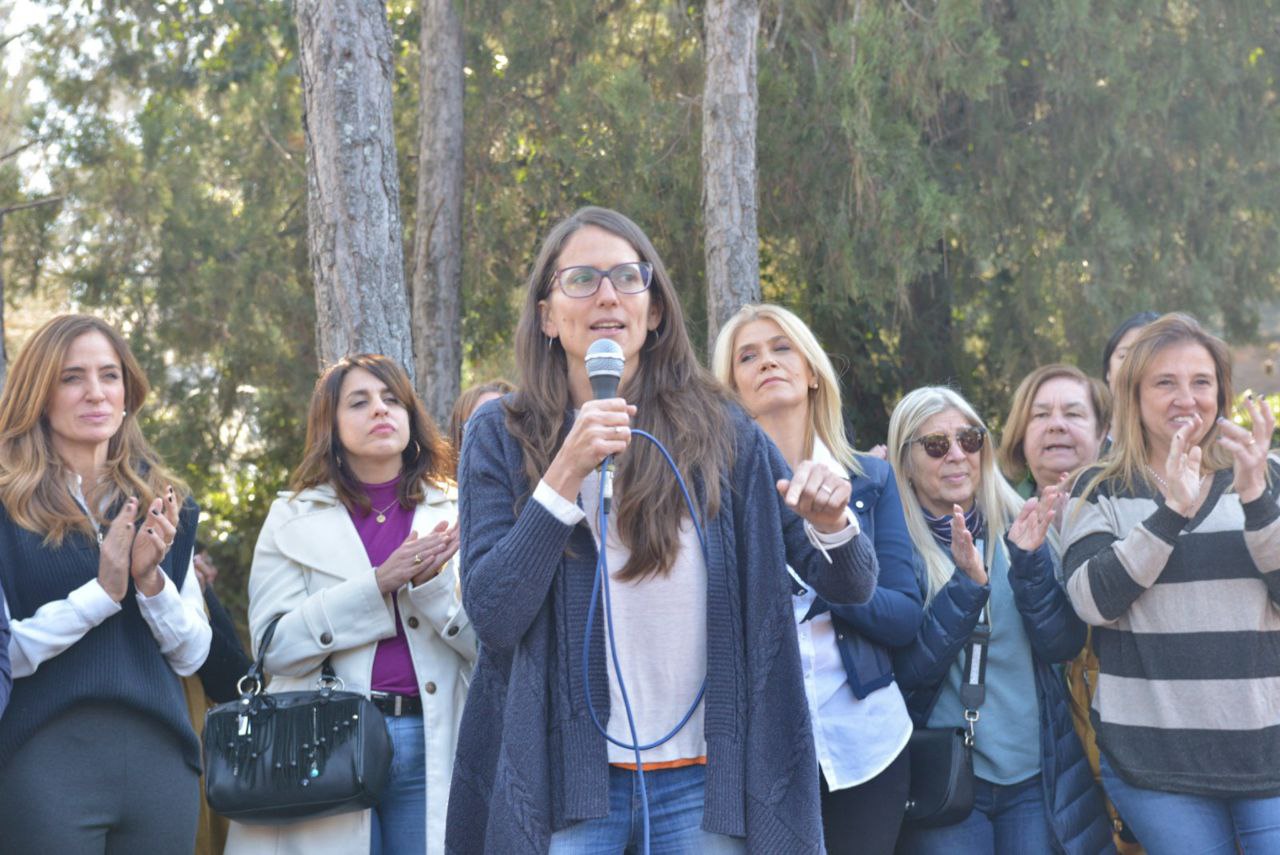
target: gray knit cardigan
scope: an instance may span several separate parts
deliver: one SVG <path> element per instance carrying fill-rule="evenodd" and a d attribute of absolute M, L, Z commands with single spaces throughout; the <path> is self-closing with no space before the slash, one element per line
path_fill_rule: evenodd
<path fill-rule="evenodd" d="M 585 622 L 597 552 L 586 524 L 568 527 L 531 499 L 518 442 L 508 433 L 500 401 L 486 404 L 469 423 L 460 463 L 463 601 L 482 646 L 463 716 L 449 802 L 446 845 L 450 853 L 544 853 L 553 832 L 579 821 L 608 815 L 607 745 L 588 715 L 581 662 Z M 879 568 L 868 539 L 858 536 L 826 557 L 809 544 L 801 518 L 783 506 L 774 483 L 790 473 L 778 450 L 736 405 L 728 418 L 734 434 L 734 461 L 721 482 L 721 510 L 704 526 L 708 543 L 707 650 L 704 722 L 708 753 L 703 829 L 744 838 L 752 852 L 820 853 L 822 844 L 817 767 L 791 610 L 788 563 L 831 604 L 858 604 L 871 598 Z M 593 626 L 590 688 L 595 709 L 607 721 L 609 699 L 601 621 Z"/>

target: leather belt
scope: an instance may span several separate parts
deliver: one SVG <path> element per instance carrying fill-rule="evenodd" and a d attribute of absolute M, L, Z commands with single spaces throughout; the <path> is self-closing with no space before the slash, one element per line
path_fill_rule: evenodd
<path fill-rule="evenodd" d="M 411 696 L 373 691 L 370 695 L 372 703 L 385 715 L 397 716 L 414 715 L 421 715 L 423 711 L 421 696 Z"/>

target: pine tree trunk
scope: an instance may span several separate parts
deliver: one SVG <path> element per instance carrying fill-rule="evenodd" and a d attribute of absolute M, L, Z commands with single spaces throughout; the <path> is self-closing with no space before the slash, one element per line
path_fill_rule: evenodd
<path fill-rule="evenodd" d="M 382 0 L 296 0 L 295 15 L 299 37 L 307 154 L 308 208 L 308 241 L 317 308 L 317 351 L 323 365 L 356 352 L 378 352 L 400 361 L 413 377 L 414 367 L 407 295 L 404 278 L 398 174 L 392 120 L 392 59 L 390 33 Z"/>
<path fill-rule="evenodd" d="M 744 303 L 760 300 L 757 221 L 756 162 L 757 104 L 756 45 L 759 22 L 758 0 L 709 0 L 705 7 L 706 75 L 703 102 L 702 151 L 703 195 L 708 311 L 708 348 L 712 347 L 721 325 Z"/>
<path fill-rule="evenodd" d="M 420 65 L 420 134 L 416 221 L 413 249 L 412 313 L 419 393 L 438 424 L 447 425 L 453 403 L 459 394 L 462 356 L 461 341 L 462 214 L 464 169 L 463 150 L 463 33 L 458 0 L 421 0 Z"/>

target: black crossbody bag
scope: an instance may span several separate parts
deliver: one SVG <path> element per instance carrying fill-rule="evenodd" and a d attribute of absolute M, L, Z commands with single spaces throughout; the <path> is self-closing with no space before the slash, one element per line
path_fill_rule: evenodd
<path fill-rule="evenodd" d="M 387 786 L 393 749 L 383 715 L 364 694 L 345 691 L 326 658 L 317 690 L 264 694 L 263 662 L 280 617 L 276 617 L 265 629 L 256 660 L 237 686 L 241 698 L 213 707 L 206 713 L 203 739 L 206 800 L 215 812 L 240 822 L 254 824 L 280 824 L 375 807 Z"/>
<path fill-rule="evenodd" d="M 965 708 L 964 716 L 967 728 L 919 728 L 914 731 L 909 742 L 910 786 L 904 821 L 918 827 L 929 828 L 953 825 L 962 821 L 972 812 L 974 801 L 974 777 L 972 753 L 980 707 L 985 699 L 985 670 L 991 631 L 986 606 L 967 643 L 964 681 L 960 688 L 960 699 Z"/>

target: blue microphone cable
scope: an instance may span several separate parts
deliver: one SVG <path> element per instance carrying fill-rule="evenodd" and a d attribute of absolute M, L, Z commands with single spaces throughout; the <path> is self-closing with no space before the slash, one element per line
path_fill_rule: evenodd
<path fill-rule="evenodd" d="M 582 666 L 584 687 L 589 713 L 593 724 L 608 742 L 634 752 L 641 799 L 643 822 L 643 854 L 650 855 L 650 815 L 641 752 L 658 747 L 672 739 L 687 723 L 703 700 L 707 683 L 705 676 L 692 704 L 672 730 L 652 743 L 640 745 L 636 723 L 624 681 L 615 643 L 607 578 L 608 569 L 606 551 L 608 513 L 605 498 L 606 474 L 612 458 L 607 458 L 600 464 L 600 502 L 598 512 L 599 544 L 596 571 L 587 617 L 583 648 Z M 611 737 L 599 720 L 591 697 L 589 667 L 591 640 L 597 606 L 603 588 L 605 623 L 611 655 L 631 737 L 630 744 Z M 655 437 L 643 430 L 631 429 L 632 435 L 644 437 L 656 446 L 674 473 L 686 503 L 702 549 L 704 561 L 709 564 L 709 553 L 704 533 L 687 486 L 669 452 Z"/>

